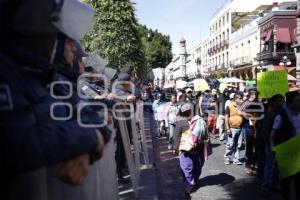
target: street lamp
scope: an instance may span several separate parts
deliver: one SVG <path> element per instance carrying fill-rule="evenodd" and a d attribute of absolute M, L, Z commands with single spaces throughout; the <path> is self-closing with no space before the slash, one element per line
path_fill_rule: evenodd
<path fill-rule="evenodd" d="M 285 55 L 279 64 L 280 66 L 284 66 L 285 68 L 285 70 L 287 70 L 287 66 L 291 65 L 292 64 L 290 60 L 291 59 L 286 58 L 288 57 L 286 56 Z"/>

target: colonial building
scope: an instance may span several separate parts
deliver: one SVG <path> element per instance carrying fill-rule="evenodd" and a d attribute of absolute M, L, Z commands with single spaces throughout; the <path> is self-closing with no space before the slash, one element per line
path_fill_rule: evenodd
<path fill-rule="evenodd" d="M 250 20 L 243 25 L 239 30 L 233 33 L 229 43 L 230 57 L 229 55 L 230 63 L 229 75 L 234 76 L 240 78 L 244 80 L 251 80 L 255 79 L 256 75 L 256 65 L 257 63 L 255 59 L 257 55 L 260 51 L 260 35 L 259 28 L 257 23 L 260 18 L 259 16 L 253 16 Z"/>
<path fill-rule="evenodd" d="M 287 2 L 292 2 L 295 0 L 251 0 L 251 3 L 246 3 L 240 0 L 228 0 L 225 5 L 218 10 L 210 22 L 209 27 L 209 46 L 208 50 L 210 70 L 210 74 L 228 74 L 229 64 L 230 64 L 229 59 L 230 55 L 229 46 L 229 42 L 231 38 L 233 33 L 240 29 L 243 24 L 248 21 L 251 16 L 256 16 L 262 11 L 263 11 L 275 2 L 280 2 L 278 3 Z"/>
<path fill-rule="evenodd" d="M 297 58 L 296 65 L 296 71 L 297 85 L 300 86 L 300 0 L 298 0 L 297 5 L 297 10 L 296 14 L 297 20 L 297 32 L 296 30 L 297 38 L 297 44 L 293 47 L 295 47 L 296 57 Z"/>
<path fill-rule="evenodd" d="M 295 5 L 293 5 L 283 8 L 278 5 L 278 9 L 273 9 L 273 11 L 268 14 L 261 19 L 258 24 L 260 31 L 260 39 L 261 43 L 260 48 L 260 53 L 258 53 L 257 58 L 258 62 L 263 62 L 264 66 L 269 70 L 277 70 L 288 69 L 289 74 L 295 75 L 296 58 L 294 50 L 292 47 L 297 40 L 296 33 L 296 18 Z"/>
<path fill-rule="evenodd" d="M 197 64 L 195 58 L 195 52 L 192 51 L 194 50 L 187 50 L 186 45 L 186 41 L 183 37 L 180 41 L 180 50 L 179 54 L 173 56 L 172 62 L 166 67 L 165 72 L 165 84 L 174 84 L 179 80 L 183 80 L 188 81 L 193 79 L 197 77 L 198 71 Z"/>

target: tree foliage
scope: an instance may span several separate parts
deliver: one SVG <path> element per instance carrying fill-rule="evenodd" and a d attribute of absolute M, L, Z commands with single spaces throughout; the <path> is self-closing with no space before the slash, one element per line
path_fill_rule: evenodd
<path fill-rule="evenodd" d="M 137 70 L 139 76 L 144 77 L 153 68 L 165 68 L 172 59 L 171 45 L 170 38 L 158 32 L 157 30 L 153 31 L 145 26 L 139 25 L 135 16 L 135 9 L 133 4 L 128 0 L 85 0 L 88 4 L 92 5 L 95 10 L 95 21 L 94 30 L 85 36 L 82 42 L 87 50 L 91 52 L 94 52 L 105 58 L 109 62 L 109 66 L 120 69 L 126 64 L 129 63 L 133 64 Z"/>
<path fill-rule="evenodd" d="M 110 66 L 120 69 L 127 63 L 131 63 L 142 73 L 145 63 L 145 57 L 143 51 L 140 32 L 138 23 L 134 14 L 134 5 L 128 0 L 86 0 L 86 2 L 93 6 L 95 10 L 95 21 L 94 30 L 83 39 L 83 43 L 87 50 L 95 52 L 108 60 Z"/>
<path fill-rule="evenodd" d="M 165 35 L 164 35 L 156 30 L 149 29 L 145 26 L 140 26 L 140 28 L 139 29 L 142 35 L 142 41 L 144 49 L 146 60 L 147 69 L 148 68 L 164 68 L 171 62 L 172 58 L 172 44 L 170 41 L 170 37 Z"/>

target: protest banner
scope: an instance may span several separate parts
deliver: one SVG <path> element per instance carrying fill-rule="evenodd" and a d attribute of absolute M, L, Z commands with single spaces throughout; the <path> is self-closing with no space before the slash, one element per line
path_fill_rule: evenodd
<path fill-rule="evenodd" d="M 258 74 L 257 79 L 257 88 L 260 93 L 260 95 L 259 93 L 260 98 L 270 98 L 275 95 L 278 94 L 280 94 L 284 96 L 289 90 L 288 82 L 287 73 L 286 71 L 270 71 L 266 72 L 262 72 Z"/>
<path fill-rule="evenodd" d="M 195 80 L 194 81 L 194 90 L 197 92 L 208 90 L 210 89 L 210 88 L 207 82 L 203 79 L 197 79 Z"/>
<path fill-rule="evenodd" d="M 275 155 L 278 165 L 281 174 L 283 178 L 285 178 L 293 175 L 300 171 L 300 151 L 299 147 L 300 143 L 300 135 L 297 136 L 292 138 L 286 142 L 275 147 L 274 146 Z"/>

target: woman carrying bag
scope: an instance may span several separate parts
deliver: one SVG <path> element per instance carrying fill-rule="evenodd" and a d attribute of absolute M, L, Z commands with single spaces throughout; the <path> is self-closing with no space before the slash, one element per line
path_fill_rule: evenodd
<path fill-rule="evenodd" d="M 205 121 L 199 116 L 192 116 L 192 109 L 190 104 L 183 104 L 180 110 L 180 117 L 178 117 L 178 121 L 176 124 L 176 128 L 175 132 L 177 137 L 176 144 L 179 150 L 179 155 L 180 167 L 182 172 L 185 189 L 185 193 L 189 194 L 199 185 L 198 181 L 201 174 L 203 164 L 207 157 L 212 153 L 208 134 L 207 134 Z"/>

